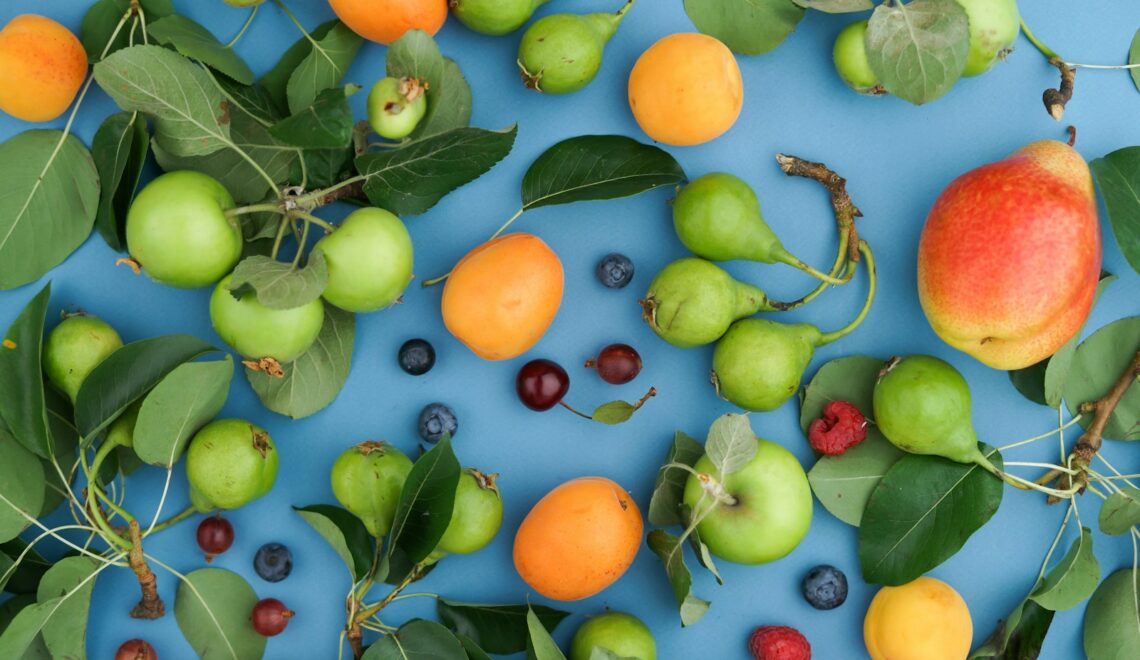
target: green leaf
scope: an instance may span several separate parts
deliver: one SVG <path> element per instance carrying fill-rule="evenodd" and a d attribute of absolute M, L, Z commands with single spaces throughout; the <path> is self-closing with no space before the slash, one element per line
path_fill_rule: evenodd
<path fill-rule="evenodd" d="M 461 634 L 457 634 L 456 637 L 459 640 L 467 654 L 468 660 L 493 660 L 486 652 L 481 649 L 475 641 Z"/>
<path fill-rule="evenodd" d="M 1073 359 L 1063 395 L 1071 415 L 1076 415 L 1081 404 L 1098 400 L 1109 392 L 1140 350 L 1140 315 L 1120 319 L 1103 327 L 1080 344 Z M 1121 440 L 1140 440 L 1140 387 L 1133 386 L 1127 390 L 1116 406 L 1103 431 L 1103 438 Z M 1087 429 L 1094 416 L 1086 413 L 1081 420 L 1080 425 Z"/>
<path fill-rule="evenodd" d="M 874 6 L 872 0 L 792 0 L 798 5 L 807 9 L 813 9 L 827 13 L 849 13 L 870 10 Z"/>
<path fill-rule="evenodd" d="M 351 147 L 340 149 L 307 149 L 302 152 L 302 158 L 294 162 L 294 169 L 293 180 L 300 180 L 303 176 L 300 170 L 302 166 L 310 188 L 328 187 L 348 177 L 347 172 L 354 156 L 356 151 Z"/>
<path fill-rule="evenodd" d="M 68 633 L 69 621 L 54 619 L 58 615 L 62 620 L 70 612 L 74 613 L 73 602 L 89 601 L 95 578 L 106 565 L 98 567 L 88 559 L 76 557 L 62 559 L 45 574 L 40 585 L 38 603 L 24 607 L 12 620 L 0 636 L 0 658 L 38 658 L 40 655 L 25 655 L 29 648 L 34 648 L 41 633 L 47 636 L 50 621 L 52 630 L 50 634 L 59 649 L 68 646 L 70 641 L 59 638 Z M 82 634 L 75 640 L 82 644 L 84 640 Z M 86 615 L 80 625 L 86 628 Z M 53 652 L 49 657 L 61 657 Z"/>
<path fill-rule="evenodd" d="M 41 458 L 50 457 L 50 439 L 41 359 L 45 320 L 52 287 L 49 282 L 30 300 L 4 335 L 0 347 L 0 416 L 16 441 Z"/>
<path fill-rule="evenodd" d="M 526 618 L 528 633 L 527 656 L 529 660 L 566 660 L 565 656 L 554 641 L 544 624 L 533 609 L 528 608 Z"/>
<path fill-rule="evenodd" d="M 1119 535 L 1127 533 L 1132 526 L 1140 524 L 1140 489 L 1124 486 L 1121 491 L 1111 495 L 1102 503 L 1099 515 L 1099 527 L 1103 533 L 1111 535 Z"/>
<path fill-rule="evenodd" d="M 324 325 L 314 345 L 294 362 L 283 365 L 284 377 L 276 378 L 246 368 L 246 376 L 262 403 L 270 410 L 295 419 L 309 416 L 328 406 L 337 396 L 348 378 L 353 352 L 355 316 L 350 313 L 326 304 Z"/>
<path fill-rule="evenodd" d="M 875 357 L 858 355 L 831 360 L 822 366 L 805 388 L 800 413 L 800 426 L 806 435 L 811 423 L 820 418 L 824 407 L 829 403 L 836 400 L 846 401 L 859 409 L 866 419 L 873 420 L 872 394 L 884 361 Z M 869 432 L 877 433 L 874 426 L 870 426 Z"/>
<path fill-rule="evenodd" d="M 91 155 L 81 141 L 73 135 L 65 136 L 57 130 L 28 130 L 0 143 L 0 178 L 4 183 L 4 194 L 0 196 L 0 290 L 10 289 L 34 281 L 62 262 L 88 238 L 94 223 L 99 202 L 99 177 Z"/>
<path fill-rule="evenodd" d="M 458 128 L 413 142 L 401 148 L 361 155 L 356 160 L 357 169 L 365 176 L 364 191 L 372 203 L 400 215 L 415 215 L 425 212 L 451 191 L 474 180 L 488 171 L 512 150 L 518 127 L 513 126 L 507 130 L 495 131 L 476 128 Z"/>
<path fill-rule="evenodd" d="M 121 347 L 98 365 L 84 381 L 78 394 L 75 409 L 76 426 L 82 438 L 88 442 L 133 403 L 154 387 L 175 368 L 200 356 L 219 350 L 195 337 L 187 335 L 169 335 L 133 342 Z"/>
<path fill-rule="evenodd" d="M 752 431 L 747 415 L 742 414 L 728 413 L 716 419 L 710 427 L 705 445 L 705 452 L 714 466 L 723 478 L 740 470 L 751 461 L 758 451 L 758 445 L 756 437 Z"/>
<path fill-rule="evenodd" d="M 964 9 L 956 0 L 914 0 L 908 3 L 880 4 L 871 16 L 865 38 L 868 61 L 874 73 L 891 94 L 915 104 L 922 104 L 938 98 L 947 93 L 963 73 L 969 49 L 968 17 Z"/>
<path fill-rule="evenodd" d="M 704 542 L 696 525 L 692 525 L 692 509 L 686 504 L 681 504 L 679 508 L 683 524 L 686 530 L 690 530 L 688 541 L 699 564 L 713 575 L 718 584 L 725 584 L 716 566 L 710 551 Z"/>
<path fill-rule="evenodd" d="M 838 519 L 852 526 L 860 526 L 869 499 L 882 478 L 904 454 L 887 440 L 875 429 L 869 427 L 867 439 L 839 456 L 821 456 L 808 473 L 808 479 L 814 493 L 824 507 Z"/>
<path fill-rule="evenodd" d="M 354 122 L 352 111 L 347 100 L 348 94 L 356 92 L 356 88 L 335 87 L 320 92 L 311 106 L 272 126 L 269 131 L 274 137 L 288 144 L 309 149 L 343 149 L 348 147 L 351 141 Z"/>
<path fill-rule="evenodd" d="M 184 363 L 170 371 L 142 401 L 133 435 L 134 452 L 144 463 L 169 468 L 179 461 L 191 438 L 198 430 L 217 416 L 226 402 L 233 373 L 232 358 L 227 354 L 223 360 Z"/>
<path fill-rule="evenodd" d="M 699 31 L 717 38 L 736 53 L 747 55 L 756 55 L 766 53 L 776 48 L 796 27 L 805 14 L 804 8 L 789 0 L 684 0 L 684 9 Z"/>
<path fill-rule="evenodd" d="M 147 34 L 161 44 L 171 46 L 184 56 L 194 59 L 224 74 L 237 82 L 248 85 L 253 83 L 255 78 L 253 72 L 236 52 L 222 43 L 203 26 L 192 20 L 180 15 L 172 15 L 147 24 Z"/>
<path fill-rule="evenodd" d="M 472 109 L 472 93 L 469 85 L 457 63 L 449 58 L 445 57 L 442 77 L 438 85 L 427 90 L 427 109 L 425 115 L 411 137 L 417 139 L 441 133 L 458 128 L 463 128 L 469 126 Z"/>
<path fill-rule="evenodd" d="M 622 400 L 615 400 L 601 405 L 596 408 L 591 415 L 592 420 L 609 425 L 615 425 L 623 423 L 630 419 L 637 409 L 634 405 Z"/>
<path fill-rule="evenodd" d="M 51 617 L 45 623 L 41 632 L 46 646 L 54 658 L 85 658 L 88 618 L 94 581 L 88 579 L 98 566 L 92 559 L 81 556 L 62 558 L 45 574 L 39 586 L 37 598 L 41 604 L 56 599 L 63 599 Z"/>
<path fill-rule="evenodd" d="M 1050 359 L 1047 358 L 1027 367 L 1007 372 L 1011 382 L 1020 394 L 1032 402 L 1042 405 L 1048 405 L 1045 397 L 1044 382 Z"/>
<path fill-rule="evenodd" d="M 228 570 L 216 568 L 204 568 L 188 573 L 179 584 L 174 607 L 176 620 L 183 635 L 202 660 L 244 660 L 248 658 L 262 658 L 267 639 L 256 633 L 249 622 L 250 613 L 258 600 L 257 595 L 244 578 Z"/>
<path fill-rule="evenodd" d="M 0 570 L 0 591 L 12 594 L 33 596 L 37 593 L 39 584 L 43 577 L 53 564 L 33 549 L 27 550 L 29 544 L 21 539 L 17 538 L 0 545 L 0 558 L 7 557 L 12 561 L 18 558 L 23 554 L 23 558 L 7 578 L 3 578 L 3 574 L 7 569 Z M 0 615 L 0 632 L 4 628 L 5 621 Z"/>
<path fill-rule="evenodd" d="M 461 638 L 466 637 L 473 641 L 485 652 L 500 655 L 508 655 L 525 651 L 527 647 L 528 631 L 528 610 L 533 611 L 545 629 L 552 632 L 570 613 L 539 605 L 496 605 L 454 602 L 439 597 L 437 604 L 437 610 L 440 620 Z"/>
<path fill-rule="evenodd" d="M 79 36 L 91 62 L 98 62 L 106 49 L 108 54 L 127 47 L 131 41 L 138 43 L 142 41 L 142 25 L 132 25 L 129 16 L 112 42 L 111 38 L 120 22 L 130 7 L 130 0 L 98 0 L 88 10 L 82 22 Z M 148 22 L 174 14 L 174 9 L 170 0 L 141 0 L 140 4 L 144 11 Z"/>
<path fill-rule="evenodd" d="M 304 268 L 295 268 L 293 264 L 262 256 L 247 257 L 236 266 L 228 289 L 236 293 L 247 287 L 256 291 L 258 301 L 267 308 L 282 310 L 300 307 L 320 298 L 328 282 L 328 271 L 325 257 L 321 251 L 313 251 Z"/>
<path fill-rule="evenodd" d="M 386 70 L 389 77 L 405 77 L 419 79 L 427 82 L 429 90 L 439 84 L 443 76 L 444 68 L 444 58 L 435 41 L 425 32 L 418 29 L 408 31 L 388 47 L 386 55 Z"/>
<path fill-rule="evenodd" d="M 22 594 L 12 597 L 0 604 L 0 635 L 4 632 L 18 613 L 24 609 L 36 603 L 35 596 L 35 592 L 28 594 Z"/>
<path fill-rule="evenodd" d="M 521 192 L 523 209 L 582 201 L 603 200 L 631 196 L 659 187 L 680 184 L 686 177 L 680 165 L 672 156 L 658 147 L 642 144 L 630 138 L 616 135 L 599 135 L 574 137 L 555 144 L 538 157 L 524 175 Z"/>
<path fill-rule="evenodd" d="M 1090 162 L 1090 167 L 1096 179 L 1108 213 L 1109 221 L 1118 246 L 1133 269 L 1140 273 L 1140 147 L 1134 146 L 1118 150 Z M 1140 46 L 1140 31 L 1133 43 L 1132 50 L 1134 58 Z M 1134 80 L 1140 73 L 1140 69 L 1132 69 Z"/>
<path fill-rule="evenodd" d="M 1105 579 L 1089 601 L 1084 618 L 1084 649 L 1088 660 L 1121 660 L 1140 657 L 1140 612 L 1137 605 L 1137 595 L 1140 590 L 1140 575 L 1134 566 L 1118 570 Z"/>
<path fill-rule="evenodd" d="M 1089 598 L 1097 586 L 1100 579 L 1100 567 L 1093 550 L 1092 532 L 1087 528 L 1082 528 L 1079 536 L 1074 540 L 1067 553 L 1030 595 L 1030 599 L 1045 608 L 1054 611 L 1062 611 L 1072 608 Z"/>
<path fill-rule="evenodd" d="M 979 660 L 983 658 L 999 658 L 1003 660 L 1034 660 L 1039 657 L 1044 640 L 1053 619 L 1054 613 L 1027 599 L 1021 602 L 1006 619 L 1001 622 L 985 643 L 970 655 L 970 660 Z"/>
<path fill-rule="evenodd" d="M 367 649 L 361 660 L 467 660 L 468 656 L 459 640 L 446 628 L 435 622 L 419 619 L 415 619 L 403 625 L 393 634 L 384 636 Z"/>
<path fill-rule="evenodd" d="M 693 625 L 708 611 L 710 603 L 694 596 L 691 590 L 691 574 L 684 560 L 683 550 L 680 545 L 680 539 L 658 528 L 649 533 L 647 541 L 650 548 L 662 561 L 673 589 L 683 626 Z"/>
<path fill-rule="evenodd" d="M 375 546 L 375 542 L 361 521 L 349 512 L 339 507 L 330 505 L 312 505 L 305 507 L 294 507 L 295 511 L 326 541 L 344 562 L 353 578 L 354 582 L 363 579 L 371 569 Z"/>
<path fill-rule="evenodd" d="M 1129 51 L 1128 64 L 1137 67 L 1140 63 L 1140 30 L 1137 30 L 1131 43 Z M 1140 90 L 1140 68 L 1131 68 L 1130 73 L 1135 86 Z"/>
<path fill-rule="evenodd" d="M 343 24 L 338 22 L 332 26 L 324 36 L 315 39 L 316 43 L 310 49 L 289 76 L 286 88 L 286 95 L 290 114 L 296 114 L 313 104 L 321 91 L 339 85 L 364 40 Z"/>
<path fill-rule="evenodd" d="M 229 100 L 233 104 L 252 117 L 265 124 L 272 124 L 283 118 L 270 93 L 258 82 L 251 85 L 244 85 L 222 74 L 212 72 L 215 81 Z"/>
<path fill-rule="evenodd" d="M 309 38 L 319 41 L 327 36 L 335 26 L 341 25 L 339 21 L 333 20 L 322 24 L 310 31 L 309 37 L 303 36 L 297 39 L 282 55 L 272 69 L 262 76 L 260 83 L 280 115 L 288 114 L 287 86 L 290 78 L 297 68 L 313 50 L 312 43 Z"/>
<path fill-rule="evenodd" d="M 892 466 L 871 494 L 859 528 L 859 556 L 863 577 L 867 582 L 894 586 L 908 583 L 939 565 L 958 551 L 973 533 L 987 522 L 999 508 L 1003 493 L 1003 483 L 984 469 L 974 464 L 961 464 L 937 456 L 905 455 Z M 983 444 L 982 450 L 1000 470 L 1002 464 L 1000 453 Z"/>
<path fill-rule="evenodd" d="M 684 523 L 679 511 L 689 473 L 681 468 L 671 467 L 662 467 L 657 476 L 647 515 L 650 524 L 662 526 L 680 525 Z M 704 455 L 704 447 L 695 440 L 681 431 L 676 431 L 673 442 L 665 458 L 664 464 L 677 463 L 692 467 L 699 458 Z"/>
<path fill-rule="evenodd" d="M 416 461 L 403 486 L 393 522 L 389 543 L 389 556 L 395 546 L 406 552 L 409 563 L 417 564 L 434 551 L 451 520 L 461 469 L 459 462 L 452 449 L 450 437 L 445 436 L 435 446 Z"/>
<path fill-rule="evenodd" d="M 117 251 L 124 251 L 126 247 L 126 216 L 138 185 L 149 148 L 149 135 L 145 118 L 137 113 L 129 112 L 120 112 L 107 117 L 97 131 L 92 141 L 92 156 L 100 178 L 101 190 L 100 200 L 94 225 L 110 247 Z"/>
<path fill-rule="evenodd" d="M 232 146 L 230 135 L 230 107 L 228 101 L 207 72 L 184 57 L 163 47 L 142 45 L 120 50 L 94 66 L 94 76 L 100 86 L 123 110 L 143 112 L 154 120 L 155 142 L 163 151 L 175 156 L 204 156 Z"/>
<path fill-rule="evenodd" d="M 41 511 L 45 494 L 45 476 L 43 467 L 35 455 L 19 444 L 7 430 L 0 425 L 0 499 L 0 543 L 7 542 L 15 538 L 31 524 L 27 516 L 36 517 Z"/>

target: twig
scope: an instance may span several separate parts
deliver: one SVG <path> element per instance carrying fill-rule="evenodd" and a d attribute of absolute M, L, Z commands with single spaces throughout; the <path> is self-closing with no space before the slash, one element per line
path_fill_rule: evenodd
<path fill-rule="evenodd" d="M 129 532 L 132 546 L 128 556 L 129 564 L 136 575 L 141 588 L 142 596 L 141 600 L 130 612 L 131 618 L 144 619 L 157 619 L 163 617 L 165 613 L 165 604 L 159 596 L 157 590 L 157 578 L 147 563 L 143 550 L 141 529 L 136 519 L 129 522 Z"/>
<path fill-rule="evenodd" d="M 822 184 L 830 193 L 832 205 L 839 228 L 839 232 L 848 236 L 847 248 L 848 250 L 847 259 L 852 262 L 860 261 L 859 246 L 859 238 L 855 225 L 855 218 L 863 216 L 862 212 L 855 206 L 846 190 L 846 180 L 821 163 L 808 161 L 798 157 L 778 153 L 776 157 L 777 162 L 784 173 L 789 176 L 797 176 L 812 179 Z"/>
<path fill-rule="evenodd" d="M 1049 114 L 1058 122 L 1062 119 L 1066 105 L 1072 99 L 1073 93 L 1076 69 L 1071 67 L 1058 56 L 1049 58 L 1049 64 L 1057 68 L 1060 73 L 1060 84 L 1058 88 L 1050 88 L 1045 90 L 1042 97 L 1044 105 Z"/>

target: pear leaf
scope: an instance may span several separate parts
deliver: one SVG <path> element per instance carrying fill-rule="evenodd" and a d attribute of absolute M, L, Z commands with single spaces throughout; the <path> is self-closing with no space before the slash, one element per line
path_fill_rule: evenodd
<path fill-rule="evenodd" d="M 1082 404 L 1098 400 L 1109 392 L 1140 350 L 1140 315 L 1120 319 L 1103 327 L 1082 342 L 1076 351 L 1064 389 L 1064 398 L 1070 413 L 1075 416 Z M 1140 387 L 1132 386 L 1125 393 L 1116 406 L 1103 431 L 1103 438 L 1119 440 L 1140 440 Z M 1086 414 L 1081 417 L 1081 425 L 1086 429 L 1092 422 L 1094 415 Z"/>
<path fill-rule="evenodd" d="M 532 609 L 528 608 L 527 614 L 528 640 L 528 657 L 532 657 L 536 660 L 566 660 L 565 656 L 554 641 L 542 621 Z"/>
<path fill-rule="evenodd" d="M 849 13 L 865 11 L 873 8 L 873 4 L 872 0 L 793 0 L 794 3 L 806 9 L 813 9 L 827 13 Z"/>
<path fill-rule="evenodd" d="M 1135 85 L 1140 91 L 1140 30 L 1137 30 L 1131 43 L 1128 60 L 1128 64 L 1136 68 L 1130 69 L 1130 74 Z"/>
<path fill-rule="evenodd" d="M 1055 613 L 1042 607 L 1031 600 L 1027 599 L 1020 602 L 1007 618 L 1001 621 L 985 643 L 970 655 L 969 660 L 980 660 L 984 658 L 1015 659 L 1031 659 L 1039 657 L 1044 640 L 1051 624 Z"/>
<path fill-rule="evenodd" d="M 1099 515 L 1099 527 L 1103 533 L 1111 535 L 1119 535 L 1127 533 L 1131 527 L 1140 524 L 1140 489 L 1129 487 L 1123 487 L 1120 492 L 1115 493 L 1108 497 L 1102 504 Z"/>
<path fill-rule="evenodd" d="M 1074 540 L 1067 553 L 1033 592 L 1030 597 L 1033 601 L 1049 610 L 1060 611 L 1074 607 L 1089 597 L 1096 588 L 1100 578 L 1100 570 L 1099 563 L 1093 553 L 1092 532 L 1087 528 L 1082 528 L 1079 536 Z"/>
<path fill-rule="evenodd" d="M 700 32 L 715 37 L 737 53 L 747 55 L 756 55 L 768 52 L 778 47 L 796 27 L 805 14 L 805 8 L 799 3 L 794 3 L 788 0 L 684 0 L 685 11 Z M 863 8 L 869 8 L 869 0 L 862 0 L 868 5 Z"/>
<path fill-rule="evenodd" d="M 1118 245 L 1128 262 L 1135 271 L 1140 272 L 1140 146 L 1132 146 L 1115 151 L 1090 162 L 1090 167 L 1095 177 L 1107 210 L 1109 222 Z M 1140 32 L 1133 42 L 1131 60 L 1135 60 L 1140 54 Z M 1140 76 L 1140 68 L 1131 70 L 1133 77 Z"/>
<path fill-rule="evenodd" d="M 1140 611 L 1137 604 L 1137 594 L 1140 590 L 1140 574 L 1135 567 L 1128 567 L 1116 571 L 1103 581 L 1089 601 L 1084 618 L 1083 644 L 1088 660 L 1111 660 L 1140 657 Z"/>

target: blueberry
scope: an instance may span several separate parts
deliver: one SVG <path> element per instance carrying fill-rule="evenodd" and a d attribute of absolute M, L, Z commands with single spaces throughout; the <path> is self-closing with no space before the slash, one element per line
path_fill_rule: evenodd
<path fill-rule="evenodd" d="M 848 584 L 844 573 L 835 567 L 828 565 L 820 565 L 810 570 L 803 580 L 802 589 L 804 597 L 812 607 L 822 610 L 828 610 L 836 608 L 845 602 L 848 592 Z"/>
<path fill-rule="evenodd" d="M 293 566 L 292 554 L 287 547 L 279 543 L 268 543 L 260 547 L 254 558 L 254 567 L 257 574 L 267 581 L 277 583 L 290 576 Z"/>
<path fill-rule="evenodd" d="M 441 403 L 433 403 L 424 407 L 419 416 L 418 423 L 418 430 L 421 437 L 429 443 L 435 443 L 441 440 L 444 435 L 455 436 L 458 426 L 456 414 L 450 407 Z"/>
<path fill-rule="evenodd" d="M 612 253 L 607 255 L 598 263 L 596 272 L 598 278 L 605 287 L 617 289 L 625 287 L 632 280 L 634 273 L 634 266 L 632 261 L 622 254 Z"/>
<path fill-rule="evenodd" d="M 410 339 L 400 347 L 398 354 L 398 361 L 401 368 L 410 375 L 417 376 L 425 374 L 433 368 L 436 358 L 433 346 L 426 339 Z"/>

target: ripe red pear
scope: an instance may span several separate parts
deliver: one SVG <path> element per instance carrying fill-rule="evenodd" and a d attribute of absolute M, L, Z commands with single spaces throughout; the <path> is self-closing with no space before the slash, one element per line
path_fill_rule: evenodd
<path fill-rule="evenodd" d="M 933 329 L 944 341 L 994 368 L 1010 370 L 1027 367 L 1053 354 L 1079 331 L 1090 312 L 1101 267 L 1101 238 L 1092 178 L 1086 162 L 1069 144 L 1046 139 L 1029 144 L 1000 161 L 981 166 L 957 178 L 942 192 L 929 213 L 920 241 L 918 253 L 918 288 L 921 304 Z"/>

